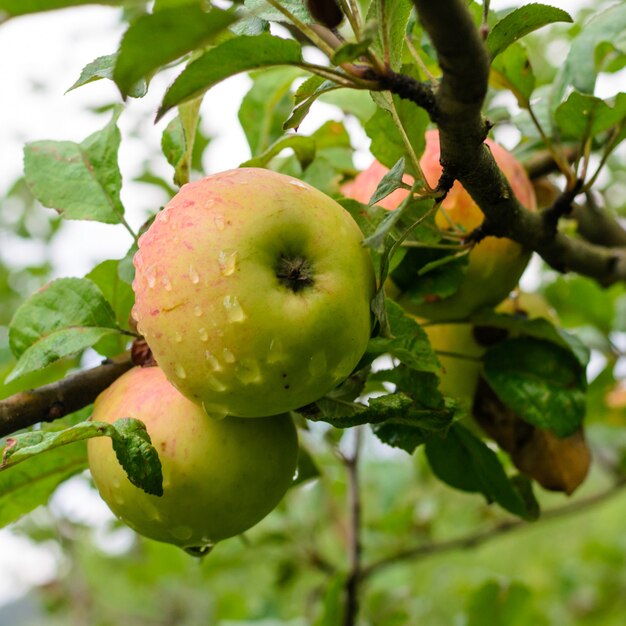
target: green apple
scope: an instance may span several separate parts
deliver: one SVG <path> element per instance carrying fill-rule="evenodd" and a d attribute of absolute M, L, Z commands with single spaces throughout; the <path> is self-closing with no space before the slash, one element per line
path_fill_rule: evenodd
<path fill-rule="evenodd" d="M 134 263 L 136 268 L 134 317 L 156 360 L 171 382 L 192 401 L 202 403 L 209 414 L 254 417 L 281 413 L 311 403 L 345 380 L 363 355 L 371 332 L 370 302 L 375 288 L 374 268 L 368 252 L 362 245 L 362 234 L 351 216 L 335 201 L 304 182 L 285 175 L 258 168 L 245 168 L 219 173 L 184 186 L 159 215 L 141 239 Z"/>
<path fill-rule="evenodd" d="M 210 419 L 201 408 L 184 397 L 172 386 L 158 367 L 134 368 L 118 379 L 95 400 L 92 420 L 111 423 L 120 418 L 133 417 L 144 422 L 162 464 L 163 479 L 163 496 L 150 495 L 131 484 L 117 460 L 109 438 L 95 438 L 88 441 L 89 468 L 100 494 L 115 514 L 137 532 L 152 539 L 177 545 L 191 552 L 201 553 L 220 540 L 242 533 L 264 518 L 279 502 L 291 483 L 295 472 L 298 452 L 297 434 L 292 419 L 286 414 L 252 420 L 230 417 L 219 420 Z"/>

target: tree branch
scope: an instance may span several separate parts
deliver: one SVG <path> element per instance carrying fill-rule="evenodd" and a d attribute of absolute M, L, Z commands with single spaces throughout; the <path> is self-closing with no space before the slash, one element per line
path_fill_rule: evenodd
<path fill-rule="evenodd" d="M 361 578 L 365 579 L 386 568 L 405 561 L 422 558 L 451 551 L 474 548 L 500 536 L 518 530 L 536 526 L 542 522 L 559 518 L 586 511 L 601 503 L 610 499 L 622 491 L 626 485 L 626 478 L 621 478 L 605 490 L 575 502 L 543 512 L 539 520 L 532 522 L 520 520 L 505 521 L 487 530 L 451 540 L 426 544 L 405 550 L 381 559 L 361 569 Z"/>
<path fill-rule="evenodd" d="M 41 422 L 51 422 L 91 404 L 100 393 L 133 365 L 128 354 L 122 358 L 105 362 L 100 366 L 79 372 L 56 382 L 31 390 L 21 392 L 0 401 L 0 438 L 17 431 Z"/>
<path fill-rule="evenodd" d="M 562 272 L 572 271 L 595 279 L 605 286 L 626 279 L 626 249 L 605 247 L 582 240 L 575 239 L 555 230 L 554 224 L 541 213 L 529 211 L 520 205 L 484 141 L 490 128 L 481 111 L 488 85 L 490 60 L 482 38 L 466 8 L 464 0 L 414 0 L 419 18 L 437 50 L 442 77 L 431 106 L 427 87 L 417 81 L 411 90 L 405 85 L 398 87 L 398 81 L 391 73 L 386 77 L 378 77 L 382 88 L 388 88 L 401 97 L 407 98 L 424 107 L 435 120 L 439 128 L 442 166 L 446 175 L 460 181 L 485 214 L 485 223 L 482 230 L 487 234 L 499 237 L 507 237 L 538 253 L 549 265 Z"/>
<path fill-rule="evenodd" d="M 343 459 L 348 475 L 348 496 L 349 508 L 348 545 L 349 567 L 348 576 L 345 584 L 346 604 L 344 619 L 344 626 L 352 626 L 356 624 L 359 605 L 359 585 L 361 578 L 361 505 L 358 472 L 358 465 L 362 436 L 362 428 L 356 427 L 354 431 L 354 448 L 352 456 Z"/>

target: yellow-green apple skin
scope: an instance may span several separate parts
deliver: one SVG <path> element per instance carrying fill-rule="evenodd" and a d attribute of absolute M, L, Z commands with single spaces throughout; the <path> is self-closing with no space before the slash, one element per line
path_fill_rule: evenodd
<path fill-rule="evenodd" d="M 98 491 L 115 515 L 140 534 L 155 540 L 170 543 L 189 550 L 206 548 L 219 541 L 244 532 L 265 517 L 279 502 L 292 482 L 296 467 L 298 451 L 297 435 L 292 419 L 286 414 L 252 420 L 232 417 L 216 420 L 209 418 L 200 407 L 184 397 L 171 385 L 158 367 L 132 368 L 97 397 L 94 406 L 92 420 L 111 423 L 121 418 L 131 417 L 143 421 L 161 461 L 163 477 L 163 496 L 150 495 L 131 484 L 116 458 L 109 437 L 94 438 L 88 441 L 89 467 Z"/>
<path fill-rule="evenodd" d="M 489 346 L 489 342 L 493 339 L 490 335 L 497 335 L 497 329 L 478 329 L 469 323 L 432 322 L 421 319 L 416 320 L 421 323 L 442 366 L 439 388 L 444 395 L 455 397 L 470 411 L 482 366 L 481 359 Z M 524 292 L 518 292 L 515 297 L 506 298 L 496 309 L 497 312 L 513 315 L 522 315 L 530 319 L 542 317 L 556 324 L 558 320 L 555 312 L 540 294 Z M 487 341 L 482 344 L 476 337 Z"/>
<path fill-rule="evenodd" d="M 530 253 L 515 242 L 507 238 L 486 237 L 471 249 L 466 275 L 459 289 L 449 297 L 439 298 L 435 295 L 423 302 L 418 303 L 400 294 L 397 299 L 405 309 L 423 318 L 434 320 L 463 320 L 480 308 L 487 306 L 495 306 L 505 298 L 516 285 L 528 262 Z M 468 234 L 482 223 L 483 215 L 478 206 L 457 180 L 442 203 L 443 210 L 437 213 L 436 224 L 444 233 L 455 228 Z M 533 187 L 523 167 L 515 157 L 499 145 L 488 139 L 485 143 L 489 146 L 496 162 L 507 179 L 520 203 L 531 211 L 537 209 Z M 387 169 L 375 161 L 371 166 L 342 188 L 345 196 L 367 203 Z M 441 174 L 438 131 L 430 130 L 426 134 L 426 146 L 420 164 L 428 183 L 435 187 Z M 395 209 L 407 195 L 407 190 L 396 190 L 377 204 L 388 209 Z M 405 182 L 411 183 L 410 177 L 405 177 Z"/>
<path fill-rule="evenodd" d="M 475 338 L 473 326 L 468 323 L 431 323 L 423 326 L 433 348 L 437 353 L 438 358 L 442 366 L 439 388 L 444 395 L 458 399 L 467 410 L 471 410 L 474 395 L 482 366 L 481 359 L 487 349 L 478 343 Z"/>
<path fill-rule="evenodd" d="M 155 358 L 173 385 L 194 402 L 202 403 L 208 414 L 256 417 L 281 413 L 313 402 L 343 381 L 352 371 L 366 349 L 371 329 L 370 301 L 376 288 L 373 266 L 368 250 L 362 246 L 362 233 L 350 215 L 331 198 L 300 180 L 264 169 L 244 168 L 219 173 L 184 186 L 159 214 L 140 242 L 134 262 L 136 268 L 134 317 Z"/>

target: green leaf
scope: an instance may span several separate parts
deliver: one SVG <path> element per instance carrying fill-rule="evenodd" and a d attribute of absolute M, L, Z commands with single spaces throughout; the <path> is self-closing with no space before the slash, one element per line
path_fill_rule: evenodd
<path fill-rule="evenodd" d="M 40 458 L 33 458 L 8 471 L 0 471 L 0 528 L 10 524 L 37 507 L 46 503 L 56 488 L 63 482 L 72 476 L 84 470 L 87 466 L 87 453 L 85 443 L 76 443 L 52 451 Z"/>
<path fill-rule="evenodd" d="M 123 96 L 129 95 L 130 91 L 135 83 L 142 78 L 149 78 L 152 73 L 161 67 L 200 47 L 205 46 L 237 20 L 236 14 L 232 11 L 222 10 L 214 7 L 206 13 L 197 3 L 164 9 L 155 13 L 142 16 L 133 22 L 122 38 L 113 77 Z"/>
<path fill-rule="evenodd" d="M 62 278 L 51 282 L 24 302 L 15 313 L 9 328 L 9 341 L 12 352 L 17 357 L 21 356 L 25 351 L 43 337 L 53 331 L 74 327 L 94 327 L 117 328 L 114 312 L 96 285 L 88 279 L 72 278 Z"/>
<path fill-rule="evenodd" d="M 340 65 L 343 63 L 348 63 L 361 56 L 366 52 L 372 43 L 372 39 L 368 38 L 357 42 L 347 42 L 338 47 L 335 51 L 331 59 L 332 63 L 336 65 Z"/>
<path fill-rule="evenodd" d="M 392 338 L 376 337 L 370 340 L 367 350 L 370 354 L 379 355 L 387 353 L 396 358 L 409 367 L 418 371 L 439 372 L 441 367 L 424 330 L 413 317 L 406 315 L 402 307 L 387 298 L 386 302 L 388 318 L 392 335 Z"/>
<path fill-rule="evenodd" d="M 171 121 L 163 132 L 161 144 L 162 150 L 168 161 L 174 168 L 174 183 L 180 187 L 189 181 L 192 166 L 194 146 L 198 128 L 199 114 L 202 98 L 197 98 L 178 106 L 179 114 Z"/>
<path fill-rule="evenodd" d="M 245 0 L 244 5 L 247 10 L 257 18 L 266 21 L 283 22 L 290 23 L 286 16 L 272 6 L 265 0 Z M 292 14 L 301 21 L 308 24 L 314 23 L 314 20 L 306 7 L 306 3 L 299 0 L 280 0 L 280 4 Z"/>
<path fill-rule="evenodd" d="M 105 338 L 120 334 L 118 329 L 94 327 L 86 328 L 66 328 L 53 331 L 41 338 L 24 352 L 19 358 L 11 374 L 6 378 L 7 383 L 24 375 L 38 370 L 47 366 L 61 358 L 75 354 L 93 346 Z"/>
<path fill-rule="evenodd" d="M 18 308 L 9 327 L 9 341 L 12 352 L 19 359 L 7 382 L 25 374 L 46 366 L 59 358 L 73 354 L 93 345 L 106 336 L 120 332 L 115 319 L 115 314 L 101 292 L 94 283 L 86 279 L 67 278 L 54 281 L 32 296 Z"/>
<path fill-rule="evenodd" d="M 163 480 L 160 461 L 142 421 L 132 418 L 123 418 L 112 423 L 85 421 L 60 431 L 35 431 L 18 434 L 7 439 L 3 452 L 0 471 L 5 471 L 40 454 L 77 442 L 100 436 L 110 436 L 118 460 L 126 472 L 131 483 L 150 494 L 159 496 L 163 494 L 162 485 Z"/>
<path fill-rule="evenodd" d="M 555 120 L 564 137 L 576 139 L 582 142 L 621 124 L 626 121 L 626 93 L 620 93 L 609 103 L 599 98 L 587 94 L 583 94 L 577 91 L 573 91 L 565 102 L 559 105 L 555 112 Z"/>
<path fill-rule="evenodd" d="M 377 28 L 377 35 L 373 45 L 374 51 L 384 58 L 388 57 L 392 68 L 396 70 L 400 68 L 405 37 L 409 17 L 413 8 L 413 3 L 409 0 L 382 0 L 371 3 L 367 16 L 368 22 L 373 22 Z"/>
<path fill-rule="evenodd" d="M 39 12 L 91 4 L 102 4 L 119 5 L 123 3 L 123 0 L 0 0 L 0 12 L 4 12 L 11 16 L 17 16 Z"/>
<path fill-rule="evenodd" d="M 249 144 L 252 157 L 256 156 L 268 149 L 270 145 L 282 137 L 283 133 L 283 124 L 290 114 L 292 107 L 292 99 L 290 89 L 295 79 L 302 75 L 302 71 L 298 68 L 280 67 L 257 72 L 252 75 L 253 85 L 243 99 L 239 110 L 238 117 Z"/>
<path fill-rule="evenodd" d="M 506 474 L 496 454 L 484 443 L 458 422 L 450 427 L 446 438 L 432 438 L 427 442 L 425 450 L 428 461 L 435 475 L 442 481 L 459 490 L 481 493 L 491 502 L 496 502 L 510 512 L 522 517 L 526 517 L 526 506 Z"/>
<path fill-rule="evenodd" d="M 397 189 L 402 188 L 406 189 L 407 185 L 403 182 L 403 178 L 405 169 L 405 159 L 401 158 L 383 177 L 380 181 L 374 193 L 371 197 L 368 203 L 370 206 L 378 203 Z"/>
<path fill-rule="evenodd" d="M 171 108 L 181 103 L 201 95 L 213 86 L 226 78 L 245 71 L 279 65 L 297 65 L 302 62 L 301 47 L 297 42 L 263 33 L 255 36 L 241 36 L 227 40 L 211 49 L 192 62 L 187 67 L 177 78 L 167 91 L 157 115 L 157 121 Z"/>
<path fill-rule="evenodd" d="M 546 25 L 557 22 L 573 22 L 571 16 L 563 10 L 550 6 L 537 3 L 532 3 L 511 11 L 491 29 L 486 41 L 487 48 L 492 58 L 497 56 L 505 50 L 513 43 L 525 35 Z"/>
<path fill-rule="evenodd" d="M 113 224 L 122 223 L 124 210 L 120 197 L 122 180 L 117 161 L 117 157 L 120 141 L 120 132 L 116 124 L 122 108 L 117 108 L 112 118 L 105 128 L 89 136 L 80 144 L 68 141 L 39 141 L 25 145 L 24 153 L 24 168 L 25 178 L 34 196 L 45 206 L 56 209 L 64 218 L 92 220 Z"/>
<path fill-rule="evenodd" d="M 299 135 L 289 135 L 281 138 L 272 145 L 263 153 L 256 157 L 242 163 L 239 167 L 266 167 L 269 162 L 283 150 L 288 148 L 293 150 L 303 170 L 304 170 L 311 164 L 315 157 L 316 149 L 316 143 L 313 138 Z"/>
<path fill-rule="evenodd" d="M 518 582 L 500 581 L 493 580 L 485 583 L 474 592 L 469 600 L 467 626 L 483 626 L 487 624 L 495 626 L 526 626 L 530 624 L 538 626 L 548 623 L 534 610 L 530 588 Z"/>
<path fill-rule="evenodd" d="M 620 284 L 609 287 L 602 287 L 595 281 L 583 276 L 568 276 L 558 277 L 544 288 L 543 292 L 548 301 L 558 312 L 561 323 L 566 327 L 574 327 L 594 325 L 605 334 L 610 333 L 617 322 L 617 306 L 618 300 L 625 295 L 624 286 Z"/>
<path fill-rule="evenodd" d="M 554 108 L 559 105 L 569 85 L 582 93 L 593 94 L 595 86 L 597 75 L 601 68 L 596 66 L 596 58 L 594 53 L 597 47 L 604 43 L 617 42 L 626 30 L 626 3 L 617 3 L 602 12 L 593 14 L 592 18 L 585 24 L 572 42 L 567 58 L 556 81 L 552 100 Z"/>
<path fill-rule="evenodd" d="M 134 293 L 130 285 L 120 277 L 120 260 L 107 260 L 95 267 L 86 277 L 97 285 L 114 310 L 117 323 L 119 328 L 129 329 L 130 312 L 134 303 Z M 107 357 L 112 357 L 118 355 L 126 349 L 129 339 L 128 335 L 116 334 L 102 338 L 93 348 L 100 354 Z"/>
<path fill-rule="evenodd" d="M 577 337 L 554 325 L 548 319 L 541 317 L 529 319 L 523 316 L 498 313 L 489 309 L 483 309 L 470 317 L 469 321 L 475 326 L 505 329 L 515 336 L 521 335 L 553 343 L 572 354 L 583 368 L 589 363 L 590 351 Z"/>
<path fill-rule="evenodd" d="M 494 87 L 508 89 L 514 94 L 521 108 L 528 109 L 530 99 L 535 87 L 535 76 L 525 47 L 520 43 L 516 43 L 508 48 L 494 60 L 491 67 L 490 82 Z"/>
<path fill-rule="evenodd" d="M 86 84 L 105 78 L 113 81 L 113 72 L 117 59 L 117 52 L 116 54 L 101 56 L 85 66 L 76 82 L 68 89 L 66 93 Z M 145 80 L 140 79 L 128 90 L 128 95 L 135 98 L 141 98 L 147 93 L 147 85 Z"/>
<path fill-rule="evenodd" d="M 295 93 L 294 98 L 295 105 L 291 114 L 282 127 L 284 131 L 293 128 L 297 130 L 304 119 L 308 114 L 311 107 L 320 96 L 335 90 L 340 89 L 338 85 L 332 81 L 326 80 L 314 75 L 302 83 Z"/>
<path fill-rule="evenodd" d="M 370 150 L 376 159 L 388 168 L 392 168 L 400 158 L 405 158 L 408 172 L 415 177 L 416 173 L 412 167 L 412 161 L 409 157 L 405 144 L 393 118 L 389 111 L 379 107 L 365 125 L 365 132 L 371 140 Z M 410 139 L 411 146 L 417 158 L 423 153 L 425 146 L 425 133 L 428 123 L 428 116 L 424 110 L 416 108 L 414 104 L 393 95 L 393 105 L 406 134 Z M 389 107 L 393 106 L 389 102 Z"/>
<path fill-rule="evenodd" d="M 484 357 L 484 377 L 501 400 L 524 420 L 538 427 L 550 429 L 559 437 L 565 437 L 576 431 L 584 418 L 586 382 L 584 370 L 573 354 L 549 342 L 529 338 L 514 338 L 502 342 L 489 349 Z"/>
<path fill-rule="evenodd" d="M 111 306 L 117 321 L 118 326 L 128 328 L 130 312 L 134 302 L 134 293 L 130 285 L 125 281 L 120 278 L 119 273 L 120 260 L 106 260 L 98 265 L 85 276 L 98 287 L 104 297 Z"/>

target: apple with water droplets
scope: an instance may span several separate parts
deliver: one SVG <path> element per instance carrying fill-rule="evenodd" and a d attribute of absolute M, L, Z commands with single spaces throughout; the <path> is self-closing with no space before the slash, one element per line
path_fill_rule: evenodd
<path fill-rule="evenodd" d="M 116 458 L 109 437 L 94 438 L 88 441 L 89 467 L 98 490 L 113 512 L 133 529 L 147 537 L 179 546 L 194 554 L 201 555 L 217 542 L 245 531 L 257 523 L 275 508 L 292 482 L 297 463 L 298 445 L 296 430 L 289 415 L 279 415 L 252 420 L 233 417 L 217 420 L 208 419 L 201 407 L 187 399 L 172 386 L 158 367 L 136 368 L 130 370 L 99 395 L 94 404 L 92 420 L 111 423 L 121 418 L 131 417 L 143 421 L 160 458 L 163 476 L 163 495 L 159 497 L 147 493 L 131 484 Z"/>
<path fill-rule="evenodd" d="M 338 203 L 315 188 L 293 177 L 258 168 L 242 168 L 215 174 L 184 186 L 159 214 L 141 239 L 135 259 L 136 276 L 133 284 L 136 300 L 132 315 L 161 367 L 173 385 L 192 401 L 202 404 L 209 415 L 254 417 L 283 413 L 313 402 L 342 382 L 353 370 L 366 349 L 371 330 L 370 302 L 376 286 L 373 265 L 356 222 Z"/>

